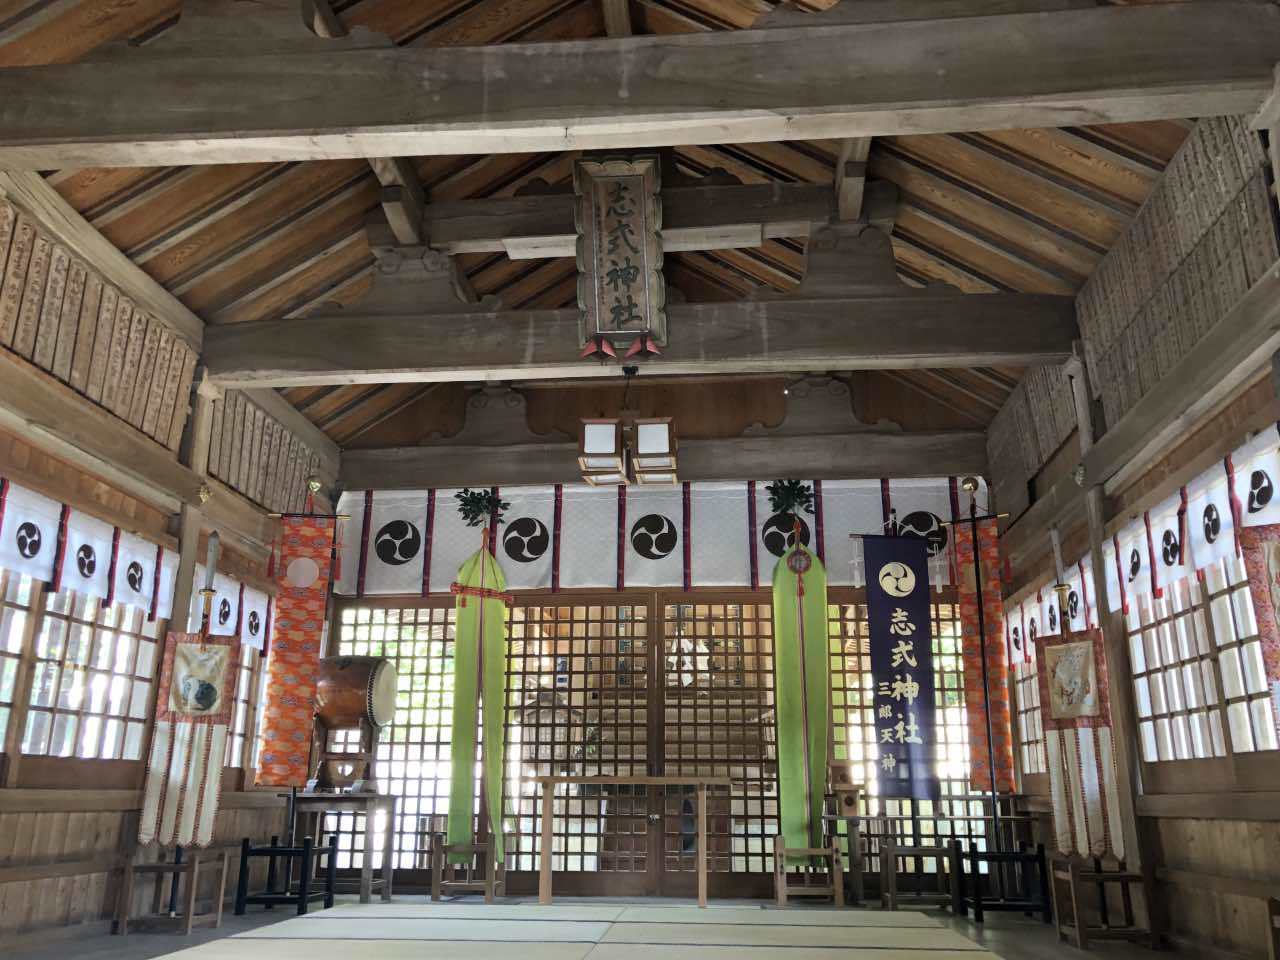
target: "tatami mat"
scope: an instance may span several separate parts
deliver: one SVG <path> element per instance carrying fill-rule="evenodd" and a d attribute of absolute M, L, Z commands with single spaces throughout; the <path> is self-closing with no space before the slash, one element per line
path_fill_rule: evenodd
<path fill-rule="evenodd" d="M 350 960 L 354 957 L 375 957 L 379 960 L 484 960 L 507 955 L 515 960 L 668 960 L 673 957 L 711 960 L 995 960 L 985 949 L 922 913 L 803 908 L 777 909 L 738 905 L 713 906 L 705 910 L 683 905 L 609 903 L 599 904 L 566 903 L 543 907 L 531 902 L 486 905 L 475 903 L 424 903 L 420 901 L 344 905 L 258 927 L 238 935 L 169 955 L 178 960 Z"/>

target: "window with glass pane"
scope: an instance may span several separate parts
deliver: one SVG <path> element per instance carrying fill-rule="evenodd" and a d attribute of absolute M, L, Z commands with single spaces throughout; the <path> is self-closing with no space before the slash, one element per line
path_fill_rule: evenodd
<path fill-rule="evenodd" d="M 259 685 L 256 681 L 261 655 L 257 649 L 242 645 L 237 673 L 232 721 L 227 740 L 225 766 L 240 767 L 246 758 L 245 751 L 250 722 L 256 713 Z"/>
<path fill-rule="evenodd" d="M 1022 774 L 1042 774 L 1047 772 L 1038 680 L 1037 664 L 1019 663 L 1014 665 L 1014 673 L 1017 702 L 1020 762 Z"/>
<path fill-rule="evenodd" d="M 1133 597 L 1126 620 L 1143 759 L 1147 762 L 1215 757 L 1278 748 L 1275 720 L 1263 662 L 1262 649 L 1243 562 L 1234 557 L 1214 563 L 1202 572 L 1165 589 L 1163 598 Z"/>
<path fill-rule="evenodd" d="M 22 646 L 32 600 L 34 583 L 29 576 L 0 570 L 0 743 L 3 743 L 11 711 Z"/>
<path fill-rule="evenodd" d="M 160 623 L 148 621 L 146 611 L 120 604 L 109 607 L 95 598 L 67 591 L 49 595 L 36 637 L 34 673 L 22 750 L 26 754 L 105 759 L 141 759 L 159 651 Z"/>

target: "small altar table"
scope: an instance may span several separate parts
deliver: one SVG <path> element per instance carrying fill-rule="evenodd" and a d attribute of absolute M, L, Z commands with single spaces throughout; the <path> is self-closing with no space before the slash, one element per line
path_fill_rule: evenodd
<path fill-rule="evenodd" d="M 385 901 L 392 899 L 392 885 L 397 797 L 384 794 L 301 792 L 295 796 L 295 822 L 304 828 L 295 835 L 312 835 L 320 842 L 320 831 L 325 813 L 352 810 L 364 814 L 364 845 L 358 889 L 361 903 L 371 903 L 374 886 L 380 887 L 381 899 Z M 383 828 L 382 875 L 380 879 L 374 879 L 374 816 L 379 809 L 386 811 L 386 821 Z M 309 833 L 305 828 L 308 820 L 314 820 L 314 826 Z"/>
<path fill-rule="evenodd" d="M 538 776 L 523 779 L 540 784 L 542 801 L 540 856 L 539 865 L 539 904 L 552 904 L 552 859 L 554 791 L 556 786 L 561 784 L 695 787 L 696 859 L 698 906 L 705 908 L 707 904 L 707 845 L 706 840 L 707 790 L 708 786 L 732 786 L 732 779 L 727 777 L 667 776 Z"/>

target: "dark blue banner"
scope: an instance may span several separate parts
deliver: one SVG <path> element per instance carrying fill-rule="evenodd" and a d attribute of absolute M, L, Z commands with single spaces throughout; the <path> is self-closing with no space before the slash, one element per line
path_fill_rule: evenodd
<path fill-rule="evenodd" d="M 930 595 L 928 579 L 928 542 L 922 538 L 865 536 L 863 542 L 874 697 L 873 701 L 880 797 L 936 800 L 939 794 L 935 736 L 936 702 L 932 649 Z"/>

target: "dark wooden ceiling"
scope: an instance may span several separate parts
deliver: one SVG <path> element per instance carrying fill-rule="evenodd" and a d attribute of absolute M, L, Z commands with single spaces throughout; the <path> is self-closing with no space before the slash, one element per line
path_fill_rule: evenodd
<path fill-rule="evenodd" d="M 902 197 L 893 240 L 900 273 L 909 282 L 942 281 L 972 293 L 999 291 L 1070 293 L 1076 291 L 1137 210 L 1186 134 L 1188 123 L 1162 122 L 1077 128 L 878 138 L 870 149 L 869 176 L 897 183 Z M 47 174 L 56 189 L 112 242 L 210 324 L 249 322 L 304 313 L 324 301 L 352 302 L 366 289 L 372 261 L 362 225 L 377 207 L 378 185 L 366 163 L 356 160 L 198 167 L 64 170 Z M 331 5 L 348 27 L 363 25 L 414 46 L 592 38 L 606 34 L 600 0 L 337 0 Z M 105 42 L 151 39 L 175 23 L 181 6 L 173 0 L 0 0 L 0 67 L 80 59 Z M 297 388 L 284 394 L 340 444 L 354 446 L 411 442 L 454 430 L 463 387 L 418 384 Z M 986 425 L 1020 375 L 1019 369 L 877 371 L 858 378 L 864 418 L 893 418 L 909 429 Z M 760 287 L 785 291 L 796 283 L 803 263 L 804 240 L 781 239 L 754 249 L 669 254 L 665 276 L 692 301 L 739 298 Z M 560 185 L 570 180 L 573 153 L 426 157 L 414 162 L 431 199 L 509 196 L 535 177 Z M 677 168 L 695 176 L 721 167 L 746 182 L 832 182 L 838 146 L 831 141 L 677 147 Z M 496 253 L 459 258 L 478 294 L 498 294 L 506 307 L 560 307 L 575 301 L 575 266 L 571 259 L 513 261 Z M 774 5 L 766 0 L 631 0 L 634 32 L 658 34 L 747 27 Z"/>

